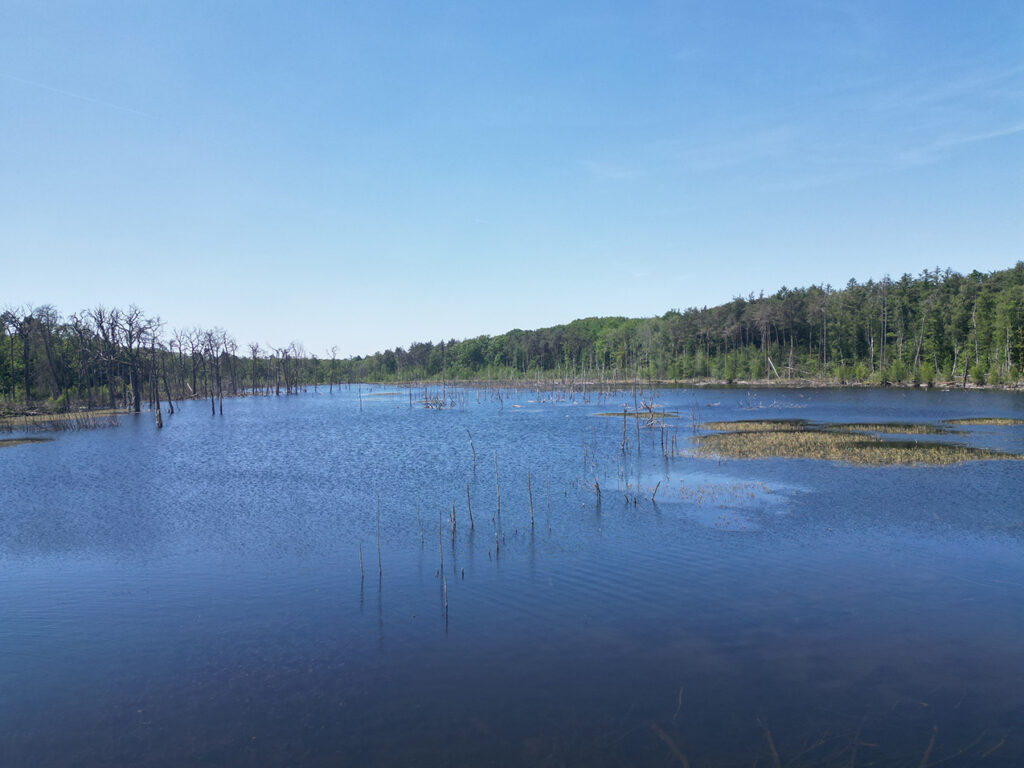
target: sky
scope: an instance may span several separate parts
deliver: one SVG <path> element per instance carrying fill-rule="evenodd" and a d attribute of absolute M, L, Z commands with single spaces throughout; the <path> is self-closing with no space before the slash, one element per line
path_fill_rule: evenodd
<path fill-rule="evenodd" d="M 298 340 L 313 354 L 365 355 L 384 348 L 546 326 L 588 316 L 647 316 L 795 286 L 873 280 L 936 267 L 991 272 L 1024 259 L 1024 4 L 1018 0 L 659 2 L 358 2 L 78 1 L 0 0 L 0 307 L 51 304 L 66 314 L 89 307 L 138 305 L 173 328 L 222 327 L 240 342 L 279 346 Z"/>

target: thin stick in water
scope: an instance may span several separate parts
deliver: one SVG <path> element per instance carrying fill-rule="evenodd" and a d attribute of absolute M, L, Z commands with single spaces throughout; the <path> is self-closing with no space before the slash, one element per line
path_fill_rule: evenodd
<path fill-rule="evenodd" d="M 500 526 L 500 487 L 498 471 L 498 462 L 497 453 L 495 450 L 494 455 L 495 472 L 496 490 L 496 500 L 497 504 L 496 509 L 496 521 Z"/>
<path fill-rule="evenodd" d="M 476 455 L 475 448 L 471 434 L 468 428 L 466 428 L 467 434 L 469 438 L 471 448 L 473 457 L 473 466 L 475 470 L 476 464 Z"/>
<path fill-rule="evenodd" d="M 933 725 L 933 729 L 929 743 L 920 763 L 919 768 L 927 768 L 928 761 L 934 746 L 938 729 L 937 725 Z"/>
<path fill-rule="evenodd" d="M 377 521 L 376 538 L 378 559 L 379 573 L 380 578 L 382 579 L 382 568 L 381 545 L 380 525 L 381 513 L 381 502 L 379 492 L 376 497 L 378 502 L 377 509 Z"/>
<path fill-rule="evenodd" d="M 446 576 L 442 569 L 442 574 L 443 604 L 444 615 L 446 628 L 447 628 L 448 618 L 448 592 Z"/>
<path fill-rule="evenodd" d="M 673 739 L 656 723 L 652 723 L 652 729 L 657 736 L 667 745 L 676 758 L 684 768 L 689 768 L 689 764 L 688 760 L 678 747 Z"/>
<path fill-rule="evenodd" d="M 531 476 L 528 471 L 527 478 L 527 485 L 530 509 L 531 529 L 534 525 L 534 509 L 532 497 Z"/>
<path fill-rule="evenodd" d="M 762 728 L 766 742 L 769 748 L 773 763 L 772 762 L 774 768 L 782 768 L 780 758 L 777 751 L 769 729 L 762 722 L 759 717 L 757 720 L 758 725 Z"/>

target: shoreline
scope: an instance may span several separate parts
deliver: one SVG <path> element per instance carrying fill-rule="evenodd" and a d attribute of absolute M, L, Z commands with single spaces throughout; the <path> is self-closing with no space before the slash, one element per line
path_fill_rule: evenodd
<path fill-rule="evenodd" d="M 964 391 L 1024 392 L 1024 380 L 1008 384 L 983 384 L 952 382 L 936 382 L 932 384 L 905 382 L 878 383 L 811 379 L 775 379 L 746 380 L 694 379 L 536 380 L 514 379 L 497 380 L 458 379 L 432 380 L 394 381 L 370 381 L 333 384 L 339 389 L 357 386 L 391 387 L 405 390 L 436 387 L 476 388 L 539 389 L 582 391 L 586 389 L 623 390 L 639 386 L 643 389 L 653 388 L 755 390 L 779 389 L 808 390 L 843 389 L 880 389 L 930 390 L 943 392 Z M 0 428 L 4 428 L 6 422 L 17 419 L 49 421 L 54 418 L 68 418 L 80 415 L 121 415 L 131 413 L 130 409 L 122 408 L 76 406 L 70 409 L 49 409 L 44 402 L 28 405 L 0 405 Z M 272 393 L 239 392 L 235 395 L 224 395 L 224 399 L 260 396 L 279 396 Z M 206 397 L 175 398 L 172 402 L 205 401 Z M 317 383 L 315 389 L 328 388 L 329 384 Z M 315 386 L 310 384 L 300 388 L 304 393 Z M 146 406 L 141 412 L 151 412 Z"/>
<path fill-rule="evenodd" d="M 352 382 L 351 387 L 360 384 L 370 386 L 407 388 L 439 387 L 443 386 L 460 387 L 531 389 L 628 389 L 638 385 L 645 388 L 657 387 L 707 389 L 904 389 L 914 389 L 944 391 L 995 391 L 1024 392 L 1024 380 L 1008 384 L 988 384 L 980 385 L 969 382 L 965 385 L 959 382 L 936 382 L 932 384 L 905 382 L 888 382 L 880 384 L 868 382 L 820 380 L 816 379 L 779 379 L 739 380 L 729 381 L 718 379 L 626 379 L 604 380 L 582 379 L 573 380 L 475 379 L 437 379 L 398 382 L 394 381 L 374 381 Z M 346 384 L 334 386 L 351 386 Z"/>

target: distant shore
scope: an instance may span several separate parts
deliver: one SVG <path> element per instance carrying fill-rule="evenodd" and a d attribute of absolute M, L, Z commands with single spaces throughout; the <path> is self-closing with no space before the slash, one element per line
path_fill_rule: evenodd
<path fill-rule="evenodd" d="M 946 391 L 1024 391 L 1024 381 L 1002 384 L 982 384 L 943 381 L 931 383 L 842 381 L 810 378 L 790 379 L 727 380 L 706 378 L 698 379 L 678 379 L 643 378 L 604 380 L 582 379 L 573 380 L 557 379 L 500 379 L 486 380 L 470 379 L 428 380 L 397 382 L 393 381 L 370 381 L 361 383 L 368 386 L 408 388 L 439 387 L 443 386 L 466 387 L 530 389 L 542 388 L 557 389 L 630 389 L 637 385 L 645 388 L 660 387 L 707 389 L 841 389 L 916 389 Z"/>
<path fill-rule="evenodd" d="M 932 384 L 908 382 L 888 382 L 882 383 L 801 378 L 797 379 L 722 380 L 718 379 L 659 379 L 565 380 L 554 379 L 474 380 L 368 381 L 334 385 L 338 390 L 359 386 L 412 389 L 451 387 L 466 388 L 477 388 L 585 390 L 626 390 L 638 386 L 642 388 L 746 389 L 893 389 L 951 391 L 991 391 L 1024 392 L 1024 381 L 1002 384 L 976 384 L 972 382 L 936 382 Z M 129 413 L 129 409 L 112 409 L 105 407 L 74 406 L 70 409 L 60 408 L 44 402 L 26 406 L 19 404 L 0 404 L 0 430 L 9 430 L 15 421 L 49 420 L 58 415 L 88 414 L 93 415 L 116 415 Z M 326 384 L 304 386 L 304 391 L 327 389 Z M 205 401 L 206 397 L 175 399 L 174 402 Z M 224 397 L 253 397 L 252 391 Z M 273 396 L 273 393 L 256 393 L 258 395 Z"/>

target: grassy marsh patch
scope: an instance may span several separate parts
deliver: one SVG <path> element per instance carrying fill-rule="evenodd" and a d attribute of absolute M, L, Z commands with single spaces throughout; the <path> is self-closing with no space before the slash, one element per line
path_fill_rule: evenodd
<path fill-rule="evenodd" d="M 823 428 L 834 431 L 849 432 L 870 432 L 890 434 L 905 434 L 909 435 L 920 434 L 949 434 L 952 430 L 928 424 L 905 423 L 889 422 L 887 423 L 833 423 L 822 425 Z"/>
<path fill-rule="evenodd" d="M 974 417 L 970 418 L 951 419 L 943 421 L 944 424 L 969 426 L 974 425 L 1008 426 L 1013 425 L 1024 425 L 1024 419 L 1011 418 L 1005 417 Z"/>
<path fill-rule="evenodd" d="M 926 465 L 949 465 L 969 461 L 993 459 L 1020 459 L 1024 456 L 951 443 L 888 440 L 871 435 L 817 428 L 783 428 L 725 432 L 700 436 L 696 440 L 697 445 L 696 454 L 703 457 L 750 459 L 773 458 L 794 458 L 813 459 L 865 466 Z"/>
<path fill-rule="evenodd" d="M 765 432 L 774 432 L 805 429 L 809 424 L 806 420 L 798 419 L 779 419 L 777 420 L 754 420 L 720 421 L 706 422 L 700 425 L 704 428 L 718 432 L 733 432 L 742 433 Z"/>

